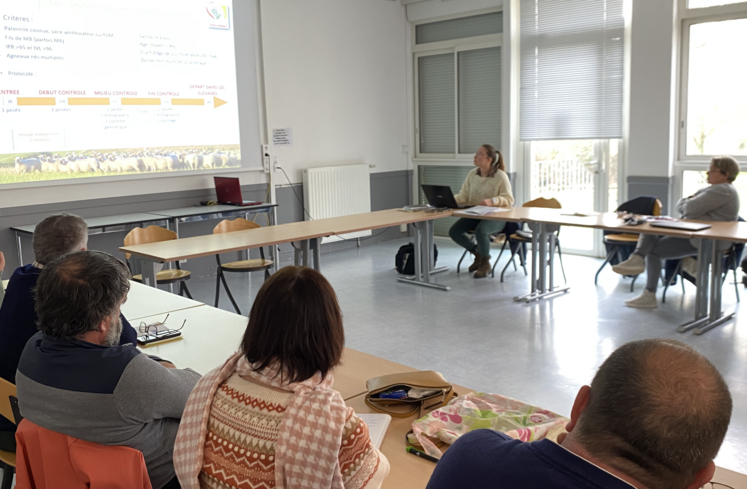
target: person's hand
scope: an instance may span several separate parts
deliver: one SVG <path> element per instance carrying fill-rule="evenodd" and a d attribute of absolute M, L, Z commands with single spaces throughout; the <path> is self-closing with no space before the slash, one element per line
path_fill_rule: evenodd
<path fill-rule="evenodd" d="M 0 271 L 1 273 L 4 269 L 5 263 L 5 258 L 3 253 L 1 251 L 0 253 Z"/>
<path fill-rule="evenodd" d="M 165 367 L 168 368 L 176 369 L 176 367 L 173 363 L 163 360 L 157 362 L 159 363 Z"/>
<path fill-rule="evenodd" d="M 485 206 L 493 206 L 493 200 L 491 199 L 486 199 L 482 201 L 481 201 L 480 205 Z"/>

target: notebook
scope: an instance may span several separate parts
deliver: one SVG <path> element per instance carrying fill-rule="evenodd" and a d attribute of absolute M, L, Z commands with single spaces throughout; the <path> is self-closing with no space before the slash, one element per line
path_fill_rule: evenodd
<path fill-rule="evenodd" d="M 653 221 L 649 223 L 652 227 L 656 227 L 669 228 L 690 231 L 699 231 L 710 228 L 712 226 L 709 224 L 688 222 L 676 221 Z"/>
<path fill-rule="evenodd" d="M 356 413 L 359 419 L 363 420 L 369 428 L 369 434 L 373 445 L 378 449 L 380 449 L 391 421 L 391 416 L 387 414 L 362 414 Z"/>
<path fill-rule="evenodd" d="M 497 207 L 485 206 L 474 206 L 473 208 L 458 211 L 462 214 L 467 214 L 479 216 L 483 216 L 497 212 L 503 212 L 511 210 L 509 209 Z"/>

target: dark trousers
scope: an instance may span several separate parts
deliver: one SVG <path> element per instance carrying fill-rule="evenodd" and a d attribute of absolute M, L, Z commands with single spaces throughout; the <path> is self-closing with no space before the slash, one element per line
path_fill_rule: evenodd
<path fill-rule="evenodd" d="M 0 431 L 0 450 L 4 451 L 15 452 L 16 450 L 15 432 Z"/>
<path fill-rule="evenodd" d="M 178 477 L 175 477 L 165 485 L 162 489 L 181 489 L 181 486 L 177 478 Z"/>

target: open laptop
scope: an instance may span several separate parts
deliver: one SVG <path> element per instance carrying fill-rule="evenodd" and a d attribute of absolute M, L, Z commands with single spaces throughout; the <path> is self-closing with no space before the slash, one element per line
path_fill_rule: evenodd
<path fill-rule="evenodd" d="M 224 205 L 247 206 L 258 205 L 262 203 L 258 201 L 247 201 L 243 200 L 240 185 L 239 178 L 235 177 L 214 177 L 214 179 L 218 203 Z"/>
<path fill-rule="evenodd" d="M 436 208 L 466 209 L 473 206 L 468 205 L 461 205 L 457 204 L 450 186 L 442 186 L 421 184 L 421 187 L 430 205 Z"/>
<path fill-rule="evenodd" d="M 653 221 L 649 223 L 652 227 L 658 227 L 667 228 L 690 231 L 699 231 L 713 227 L 709 224 L 688 222 L 676 221 Z"/>

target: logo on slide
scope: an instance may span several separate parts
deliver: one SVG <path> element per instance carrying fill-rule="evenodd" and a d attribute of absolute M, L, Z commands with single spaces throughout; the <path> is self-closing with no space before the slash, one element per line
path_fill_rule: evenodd
<path fill-rule="evenodd" d="M 228 13 L 228 7 L 226 6 L 216 4 L 215 2 L 211 1 L 206 5 L 206 11 L 209 17 L 209 28 L 213 29 L 228 30 L 230 29 L 230 21 Z"/>

